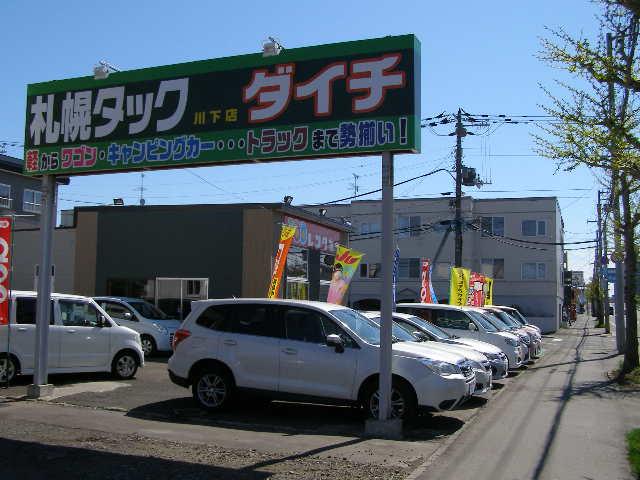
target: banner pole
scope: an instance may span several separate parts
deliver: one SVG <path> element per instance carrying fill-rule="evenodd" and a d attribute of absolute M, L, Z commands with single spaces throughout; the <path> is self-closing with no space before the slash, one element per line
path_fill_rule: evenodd
<path fill-rule="evenodd" d="M 56 200 L 56 186 L 55 175 L 43 175 L 42 180 L 42 190 L 40 233 L 41 231 L 41 256 L 36 309 L 36 329 L 35 362 L 33 384 L 28 386 L 27 393 L 28 398 L 37 398 L 48 395 L 53 391 L 53 387 L 47 384 L 48 364 L 48 343 L 51 308 L 51 273 L 53 246 L 53 232 L 55 224 Z"/>

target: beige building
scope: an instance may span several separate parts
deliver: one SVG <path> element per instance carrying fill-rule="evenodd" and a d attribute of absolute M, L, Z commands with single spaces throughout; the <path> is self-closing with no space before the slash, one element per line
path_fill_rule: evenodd
<path fill-rule="evenodd" d="M 463 237 L 463 266 L 494 278 L 494 296 L 496 304 L 517 305 L 528 318 L 546 331 L 556 330 L 559 324 L 563 299 L 562 278 L 563 254 L 562 246 L 549 243 L 563 243 L 563 221 L 556 197 L 542 197 L 487 199 L 464 197 L 462 203 L 462 215 L 465 223 Z M 451 197 L 430 199 L 399 199 L 395 201 L 395 236 L 400 252 L 399 276 L 397 290 L 397 301 L 419 301 L 420 283 L 420 258 L 429 258 L 433 261 L 440 244 L 442 248 L 433 269 L 433 282 L 435 293 L 440 301 L 448 299 L 449 275 L 454 256 L 454 232 L 448 235 L 446 241 L 441 243 L 455 214 Z M 351 236 L 350 246 L 366 254 L 350 289 L 350 304 L 362 308 L 375 308 L 379 304 L 381 283 L 380 231 L 381 219 L 381 201 L 355 201 L 350 204 L 327 206 L 327 216 L 336 219 L 343 218 L 351 223 L 355 233 Z"/>

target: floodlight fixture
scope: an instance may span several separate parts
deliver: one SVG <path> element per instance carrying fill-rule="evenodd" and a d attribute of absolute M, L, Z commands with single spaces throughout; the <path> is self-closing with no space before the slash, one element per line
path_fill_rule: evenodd
<path fill-rule="evenodd" d="M 100 80 L 108 78 L 108 77 L 111 72 L 120 72 L 120 69 L 103 60 L 100 60 L 97 65 L 95 65 L 93 69 L 94 75 L 94 80 Z"/>
<path fill-rule="evenodd" d="M 279 41 L 270 36 L 263 43 L 262 57 L 266 57 L 275 56 L 279 55 L 284 48 Z"/>
<path fill-rule="evenodd" d="M 322 217 L 326 216 L 327 210 L 326 208 L 320 208 L 319 211 L 319 215 Z"/>
<path fill-rule="evenodd" d="M 124 202 L 123 198 L 114 198 L 113 201 L 113 205 L 116 206 L 124 206 Z"/>
<path fill-rule="evenodd" d="M 288 195 L 286 195 L 283 200 L 286 205 L 291 205 L 293 198 L 292 196 Z"/>

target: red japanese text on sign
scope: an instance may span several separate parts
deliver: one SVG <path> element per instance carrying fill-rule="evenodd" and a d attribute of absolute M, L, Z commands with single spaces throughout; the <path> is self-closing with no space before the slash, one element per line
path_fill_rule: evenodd
<path fill-rule="evenodd" d="M 311 223 L 294 217 L 284 216 L 284 223 L 297 227 L 295 236 L 292 244 L 298 247 L 329 252 L 335 252 L 336 244 L 340 242 L 340 232 L 317 224 Z"/>

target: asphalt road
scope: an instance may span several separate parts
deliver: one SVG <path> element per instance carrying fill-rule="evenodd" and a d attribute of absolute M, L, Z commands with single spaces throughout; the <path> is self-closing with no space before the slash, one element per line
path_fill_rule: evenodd
<path fill-rule="evenodd" d="M 640 389 L 622 389 L 604 374 L 616 368 L 621 357 L 615 355 L 615 337 L 587 327 L 594 322 L 583 316 L 568 333 L 555 339 L 561 348 L 548 348 L 545 360 L 532 367 L 473 421 L 469 424 L 445 453 L 436 459 L 415 478 L 428 479 L 468 479 L 479 480 L 510 479 L 600 479 L 615 480 L 632 478 L 626 458 L 624 435 L 628 429 L 640 426 Z"/>

